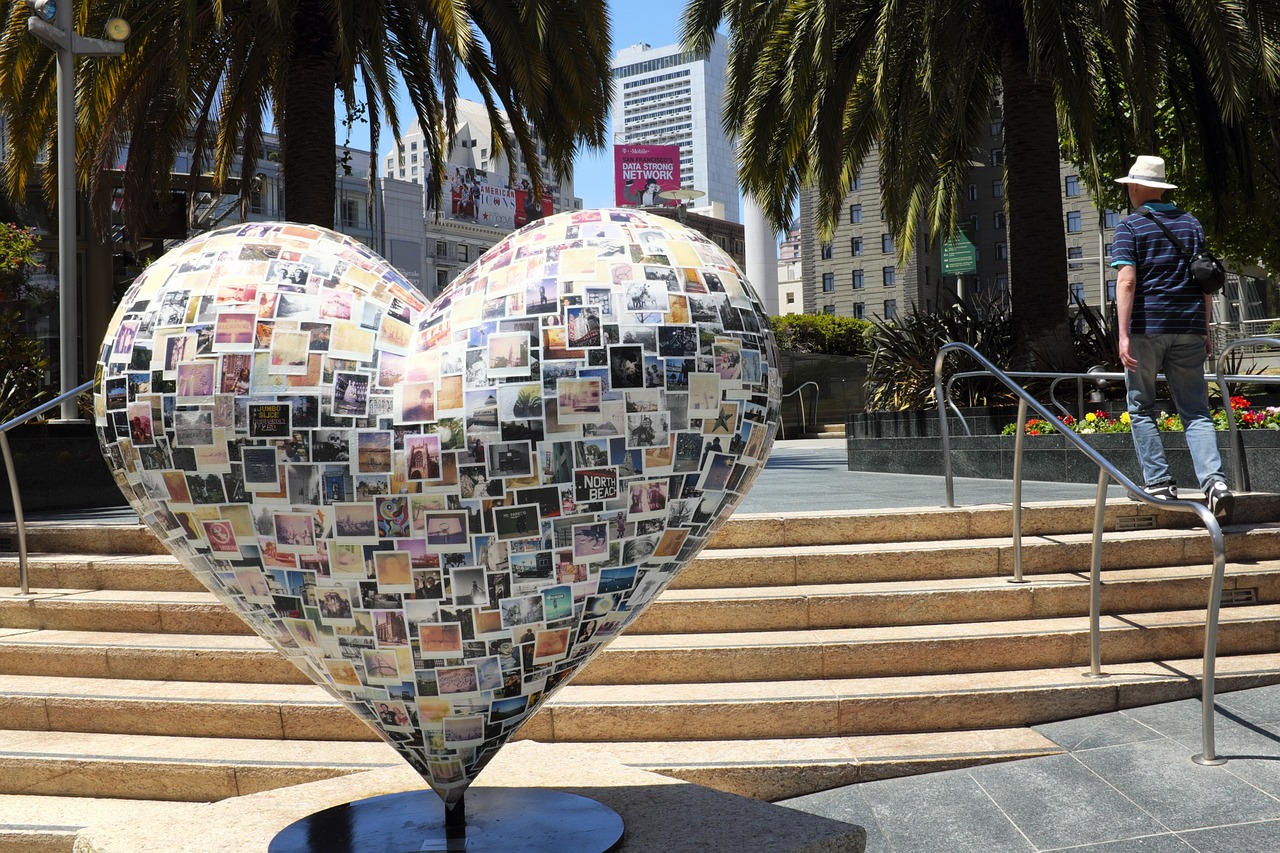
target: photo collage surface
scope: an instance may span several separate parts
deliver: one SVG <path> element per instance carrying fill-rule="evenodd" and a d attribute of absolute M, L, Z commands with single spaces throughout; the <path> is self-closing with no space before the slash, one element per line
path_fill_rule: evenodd
<path fill-rule="evenodd" d="M 715 243 L 671 220 L 632 210 L 587 210 L 537 220 L 493 246 L 432 303 L 365 245 L 322 228 L 282 223 L 249 223 L 202 234 L 153 263 L 125 293 L 101 351 L 95 413 L 103 448 L 118 481 L 145 523 L 217 594 L 320 684 L 373 726 L 448 802 L 453 800 L 540 703 L 641 612 L 710 538 L 761 472 L 778 426 L 780 379 L 767 316 L 739 269 Z"/>

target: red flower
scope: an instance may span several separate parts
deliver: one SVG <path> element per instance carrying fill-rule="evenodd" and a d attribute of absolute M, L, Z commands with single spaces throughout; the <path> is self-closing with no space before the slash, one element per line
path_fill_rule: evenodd
<path fill-rule="evenodd" d="M 1250 401 L 1241 396 L 1232 396 L 1230 399 L 1231 408 L 1235 410 L 1248 409 L 1251 405 Z"/>

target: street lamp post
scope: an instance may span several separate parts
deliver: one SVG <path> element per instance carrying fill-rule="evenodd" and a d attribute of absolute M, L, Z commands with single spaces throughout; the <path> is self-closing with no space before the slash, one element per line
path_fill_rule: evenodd
<path fill-rule="evenodd" d="M 55 52 L 57 60 L 56 89 L 57 127 L 57 178 L 59 298 L 60 393 L 65 394 L 79 385 L 78 364 L 78 309 L 75 220 L 75 131 L 76 115 L 75 92 L 75 61 L 77 56 L 105 57 L 122 55 L 124 48 L 123 41 L 129 34 L 129 26 L 122 19 L 112 19 L 106 27 L 111 40 L 85 38 L 74 30 L 71 0 L 34 0 L 30 4 L 33 16 L 28 19 L 28 31 Z M 69 398 L 61 404 L 62 420 L 78 420 L 78 413 L 75 398 Z"/>

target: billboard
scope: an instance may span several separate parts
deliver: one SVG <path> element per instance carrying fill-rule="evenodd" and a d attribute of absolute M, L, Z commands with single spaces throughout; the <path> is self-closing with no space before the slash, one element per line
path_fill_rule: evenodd
<path fill-rule="evenodd" d="M 552 214 L 554 208 L 552 196 L 544 193 L 540 200 L 532 193 L 528 179 L 521 179 L 519 185 L 513 188 L 503 175 L 475 168 L 451 165 L 447 169 L 443 190 L 441 215 L 445 218 L 454 219 L 511 230 Z M 430 190 L 424 194 L 430 205 Z"/>
<path fill-rule="evenodd" d="M 614 149 L 615 179 L 615 202 L 619 207 L 634 206 L 675 206 L 678 201 L 659 198 L 659 193 L 680 188 L 680 148 L 676 145 L 616 145 Z"/>

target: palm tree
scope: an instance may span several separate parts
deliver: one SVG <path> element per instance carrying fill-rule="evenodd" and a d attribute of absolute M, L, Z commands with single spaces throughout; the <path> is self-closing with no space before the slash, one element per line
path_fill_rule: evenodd
<path fill-rule="evenodd" d="M 494 130 L 491 148 L 523 158 L 538 193 L 552 177 L 569 173 L 579 145 L 603 146 L 610 91 L 610 30 L 604 0 L 84 0 L 76 4 L 78 29 L 92 33 L 110 16 L 128 17 L 134 29 L 123 59 L 80 65 L 77 169 L 81 186 L 93 189 L 97 211 L 105 211 L 109 192 L 101 170 L 124 165 L 126 224 L 144 226 L 152 201 L 168 191 L 177 152 L 191 150 L 196 164 L 211 161 L 216 184 L 236 175 L 242 204 L 248 202 L 256 160 L 264 152 L 264 135 L 274 117 L 281 141 L 287 217 L 332 227 L 334 216 L 335 89 L 350 114 L 366 108 L 375 157 L 383 119 L 398 138 L 401 121 L 395 98 L 397 76 L 402 78 L 421 130 L 436 193 L 442 185 L 460 79 L 465 73 L 478 87 Z M 54 55 L 26 34 L 27 3 L 10 1 L 0 36 L 0 111 L 8 121 L 9 144 L 3 171 L 7 191 L 20 198 L 34 165 L 55 146 Z M 554 176 L 540 173 L 540 144 Z M 57 177 L 45 171 L 46 186 L 52 188 Z"/>
<path fill-rule="evenodd" d="M 962 194 L 981 134 L 986 134 L 994 103 L 1000 102 L 1004 119 L 1004 160 L 1010 282 L 1014 318 L 1026 359 L 1057 366 L 1072 364 L 1065 243 L 1059 176 L 1060 136 L 1070 141 L 1082 162 L 1096 164 L 1096 102 L 1121 97 L 1133 117 L 1130 137 L 1141 150 L 1149 150 L 1154 103 L 1167 93 L 1168 70 L 1177 65 L 1192 72 L 1177 84 L 1194 113 L 1215 114 L 1227 125 L 1240 115 L 1261 38 L 1274 59 L 1274 30 L 1251 25 L 1240 3 L 1218 0 L 1166 3 L 1155 0 L 882 0 L 691 0 L 683 23 L 686 46 L 704 51 L 726 20 L 731 38 L 724 119 L 738 138 L 741 181 L 780 229 L 789 221 L 800 189 L 811 184 L 817 191 L 819 225 L 824 239 L 830 236 L 851 183 L 869 153 L 879 146 L 883 201 L 900 256 L 905 258 L 916 244 L 951 237 L 958 229 Z M 1274 23 L 1274 9 L 1259 18 Z"/>

